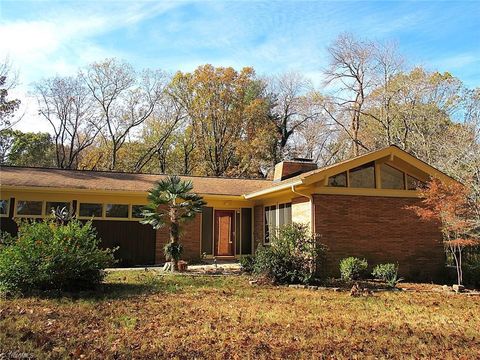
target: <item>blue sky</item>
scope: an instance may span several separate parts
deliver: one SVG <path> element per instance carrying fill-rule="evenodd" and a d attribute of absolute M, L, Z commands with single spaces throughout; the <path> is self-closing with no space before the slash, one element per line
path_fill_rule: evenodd
<path fill-rule="evenodd" d="M 260 75 L 292 70 L 303 72 L 317 84 L 321 82 L 321 68 L 327 64 L 326 47 L 339 33 L 350 32 L 365 38 L 396 41 L 409 64 L 420 64 L 431 70 L 450 71 L 471 87 L 480 87 L 480 1 L 307 1 L 275 1 L 271 2 L 249 1 L 175 1 L 171 2 L 93 1 L 33 1 L 29 2 L 0 0 L 0 56 L 8 55 L 20 73 L 21 85 L 16 92 L 26 97 L 29 84 L 43 77 L 73 74 L 81 66 L 106 57 L 123 58 L 138 67 L 160 68 L 168 71 L 191 70 L 204 63 L 232 67 L 253 66 Z M 34 111 L 35 103 L 26 99 L 27 112 Z M 36 122 L 34 127 L 46 126 Z"/>

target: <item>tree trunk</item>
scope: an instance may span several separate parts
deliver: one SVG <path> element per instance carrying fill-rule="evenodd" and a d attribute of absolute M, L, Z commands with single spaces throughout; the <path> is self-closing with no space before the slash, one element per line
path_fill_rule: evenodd
<path fill-rule="evenodd" d="M 173 207 L 172 207 L 170 211 L 171 222 L 170 231 L 170 242 L 173 244 L 177 245 L 179 240 L 179 226 L 177 213 L 177 209 Z M 172 265 L 171 269 L 173 271 L 171 272 L 178 271 L 178 260 L 173 257 L 172 257 L 171 261 Z"/>

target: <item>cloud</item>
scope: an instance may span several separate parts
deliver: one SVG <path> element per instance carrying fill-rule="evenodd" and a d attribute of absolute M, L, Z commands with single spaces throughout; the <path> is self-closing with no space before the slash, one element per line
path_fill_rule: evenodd
<path fill-rule="evenodd" d="M 38 120 L 36 100 L 29 93 L 29 89 L 32 83 L 46 77 L 57 75 L 74 75 L 80 67 L 97 60 L 108 57 L 117 57 L 127 59 L 129 54 L 123 52 L 113 47 L 98 42 L 99 37 L 117 29 L 132 27 L 147 19 L 158 15 L 184 3 L 177 2 L 148 3 L 109 3 L 109 6 L 100 8 L 92 6 L 90 1 L 83 6 L 67 6 L 62 8 L 60 3 L 52 4 L 50 11 L 43 9 L 41 15 L 37 14 L 33 19 L 0 19 L 0 33 L 2 37 L 0 44 L 0 54 L 7 56 L 19 73 L 19 86 L 11 92 L 11 96 L 19 98 L 23 101 L 18 113 L 24 115 L 23 120 L 16 126 L 21 129 L 31 131 L 45 130 L 46 124 Z"/>

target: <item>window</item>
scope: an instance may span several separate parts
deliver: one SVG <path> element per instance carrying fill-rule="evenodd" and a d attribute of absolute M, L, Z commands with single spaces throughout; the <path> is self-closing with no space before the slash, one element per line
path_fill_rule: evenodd
<path fill-rule="evenodd" d="M 122 204 L 107 204 L 106 207 L 106 217 L 115 218 L 128 218 L 128 205 Z"/>
<path fill-rule="evenodd" d="M 278 226 L 288 225 L 292 223 L 291 203 L 288 203 L 284 204 L 280 204 L 279 207 L 279 213 Z"/>
<path fill-rule="evenodd" d="M 426 183 L 419 180 L 407 174 L 406 178 L 407 182 L 407 190 L 412 190 L 423 189 L 426 187 Z"/>
<path fill-rule="evenodd" d="M 353 188 L 375 188 L 375 172 L 373 163 L 369 163 L 362 166 L 349 170 L 349 186 Z"/>
<path fill-rule="evenodd" d="M 1 199 L 0 202 L 0 216 L 8 216 L 9 214 L 9 200 Z"/>
<path fill-rule="evenodd" d="M 43 202 L 41 201 L 18 201 L 17 203 L 17 207 L 16 211 L 17 215 L 26 216 L 41 216 L 42 214 Z"/>
<path fill-rule="evenodd" d="M 385 189 L 398 189 L 402 190 L 405 189 L 404 176 L 403 172 L 392 167 L 386 164 L 381 164 L 380 168 L 381 174 L 381 187 Z"/>
<path fill-rule="evenodd" d="M 277 205 L 265 206 L 265 234 L 264 243 L 269 245 L 271 235 L 275 231 L 281 226 L 288 225 L 292 223 L 292 209 L 291 211 L 292 203 L 285 203 Z"/>
<path fill-rule="evenodd" d="M 79 215 L 83 217 L 102 217 L 103 204 L 87 203 L 80 203 Z"/>
<path fill-rule="evenodd" d="M 144 206 L 145 205 L 132 205 L 132 213 L 131 217 L 134 218 L 143 218 L 142 214 L 142 210 Z"/>
<path fill-rule="evenodd" d="M 52 213 L 52 211 L 57 211 L 55 210 L 59 209 L 61 210 L 65 208 L 68 211 L 70 211 L 70 203 L 68 202 L 48 202 L 47 200 L 46 205 L 46 215 L 48 215 Z"/>
<path fill-rule="evenodd" d="M 267 244 L 270 242 L 270 236 L 273 232 L 276 227 L 276 207 L 277 206 L 274 205 L 270 206 L 266 206 L 265 209 L 265 234 L 264 243 Z"/>
<path fill-rule="evenodd" d="M 331 177 L 330 176 L 328 182 L 328 186 L 335 187 L 347 187 L 347 174 L 348 173 L 344 172 Z"/>

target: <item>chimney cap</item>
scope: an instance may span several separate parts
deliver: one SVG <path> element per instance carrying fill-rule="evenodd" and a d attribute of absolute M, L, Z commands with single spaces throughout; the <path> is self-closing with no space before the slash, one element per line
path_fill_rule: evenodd
<path fill-rule="evenodd" d="M 309 158 L 295 157 L 291 160 L 301 162 L 306 162 L 310 163 L 313 162 L 313 159 Z"/>

